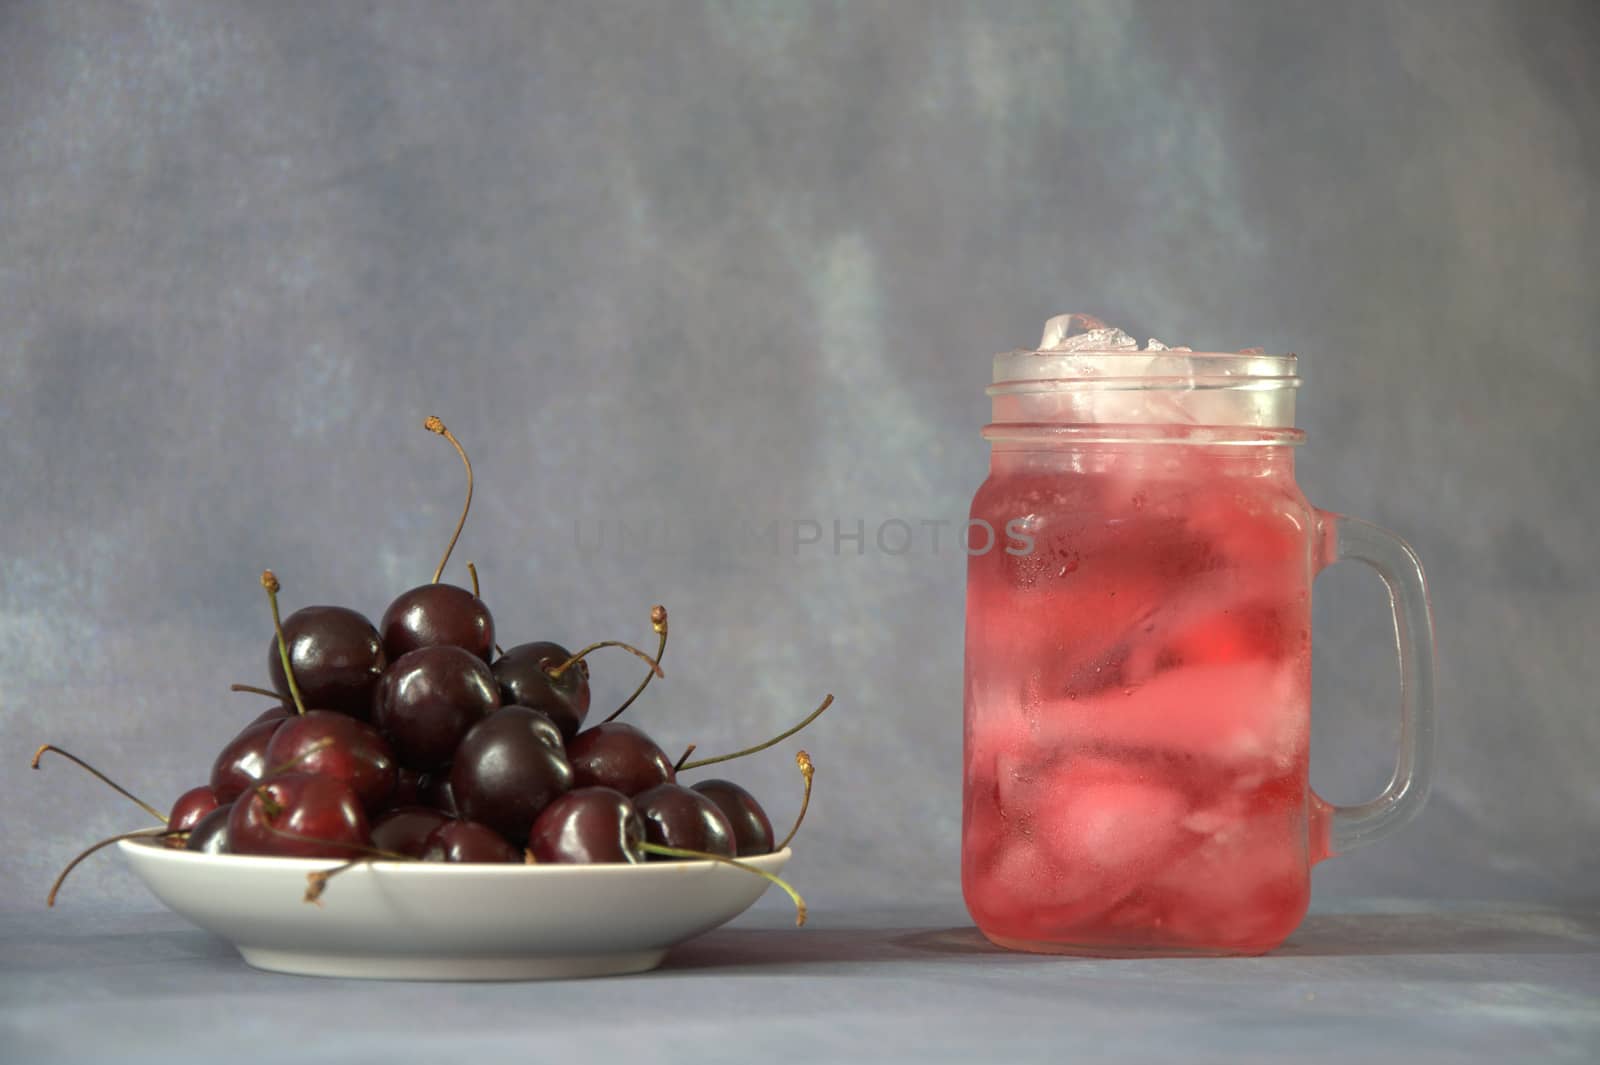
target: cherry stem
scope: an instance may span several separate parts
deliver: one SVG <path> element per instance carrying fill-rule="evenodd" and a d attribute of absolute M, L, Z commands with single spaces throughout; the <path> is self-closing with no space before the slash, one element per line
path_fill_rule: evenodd
<path fill-rule="evenodd" d="M 603 720 L 607 722 L 615 720 L 638 699 L 654 677 L 660 672 L 660 663 L 667 645 L 668 635 L 668 618 L 666 608 L 659 604 L 653 607 L 651 613 L 652 628 L 659 636 L 658 649 L 654 658 L 652 671 L 647 673 L 633 693 L 609 716 Z"/>
<path fill-rule="evenodd" d="M 469 560 L 466 564 L 472 583 L 472 591 L 475 598 L 481 598 L 481 594 L 478 574 L 474 563 Z M 503 656 L 505 652 L 502 646 L 497 641 L 493 645 L 495 652 Z"/>
<path fill-rule="evenodd" d="M 138 806 L 163 824 L 168 822 L 168 817 L 151 805 L 111 779 L 93 766 L 69 752 L 52 744 L 47 744 L 39 746 L 29 766 L 36 771 L 40 768 L 40 759 L 47 752 L 52 752 L 72 762 Z"/>
<path fill-rule="evenodd" d="M 819 706 L 803 720 L 788 730 L 760 744 L 729 754 L 687 762 L 676 768 L 685 771 L 742 757 L 770 748 L 802 730 L 823 713 L 833 702 L 833 694 L 828 694 Z"/>
<path fill-rule="evenodd" d="M 301 762 L 334 745 L 335 741 L 333 737 L 328 736 L 314 742 L 305 749 L 286 761 L 276 766 L 269 768 L 263 775 L 262 782 L 293 769 Z"/>
<path fill-rule="evenodd" d="M 283 807 L 266 788 L 272 778 L 291 769 L 302 761 L 333 745 L 335 741 L 332 737 L 323 737 L 292 758 L 277 766 L 271 767 L 251 789 L 261 801 L 263 810 L 269 818 L 275 818 L 281 814 Z M 311 838 L 297 836 L 285 833 L 295 838 Z M 278 831 L 268 825 L 269 830 Z"/>
<path fill-rule="evenodd" d="M 330 869 L 307 873 L 307 888 L 302 901 L 322 906 L 321 897 L 330 879 L 358 865 L 369 864 L 380 859 L 411 862 L 420 860 L 410 856 L 371 847 L 365 847 L 366 854 L 349 859 L 340 865 Z M 268 829 L 280 835 L 296 838 L 297 834 L 285 832 L 268 825 Z"/>
<path fill-rule="evenodd" d="M 58 875 L 47 896 L 47 907 L 53 907 L 60 889 L 71 872 L 86 859 L 98 851 L 114 843 L 124 840 L 140 838 L 166 838 L 188 835 L 187 830 L 170 830 L 162 828 L 141 830 L 117 835 L 98 842 L 75 857 Z"/>
<path fill-rule="evenodd" d="M 814 772 L 814 766 L 808 753 L 803 749 L 797 752 L 795 760 L 803 776 L 804 782 L 804 789 L 802 803 L 795 821 L 789 832 L 779 844 L 775 847 L 773 851 L 783 851 L 795 837 L 802 824 L 807 812 L 812 791 Z"/>
<path fill-rule="evenodd" d="M 367 844 L 341 843 L 279 828 L 266 822 L 263 827 L 271 834 L 287 839 L 303 842 L 326 844 L 333 843 L 342 849 L 357 854 L 351 861 L 369 860 L 387 860 L 405 862 L 414 862 L 422 860 L 412 856 L 375 847 Z M 337 870 L 322 870 L 330 875 Z"/>
<path fill-rule="evenodd" d="M 283 806 L 271 794 L 267 789 L 266 782 L 262 781 L 257 783 L 252 789 L 261 802 L 263 811 L 269 819 L 279 816 L 283 810 Z"/>
<path fill-rule="evenodd" d="M 333 877 L 359 864 L 372 862 L 372 858 L 364 856 L 350 859 L 338 866 L 328 870 L 308 872 L 306 876 L 307 886 L 302 901 L 322 906 L 321 897 L 326 888 L 327 882 Z"/>
<path fill-rule="evenodd" d="M 680 758 L 674 764 L 674 773 L 681 771 L 683 767 L 697 747 L 695 743 L 689 743 Z"/>
<path fill-rule="evenodd" d="M 359 853 L 336 867 L 307 873 L 307 888 L 302 901 L 320 905 L 320 899 L 330 878 L 359 864 L 370 863 L 378 859 L 408 862 L 420 860 L 411 856 L 362 844 L 341 844 L 341 848 Z M 283 808 L 258 788 L 256 793 L 262 798 L 263 808 L 270 818 L 262 824 L 266 831 L 276 836 L 301 842 L 326 843 L 330 841 L 282 829 L 270 823 L 270 819 L 281 814 Z"/>
<path fill-rule="evenodd" d="M 432 578 L 432 583 L 439 583 L 444 569 L 462 531 L 473 498 L 474 478 L 472 467 L 465 450 L 457 439 L 438 417 L 430 415 L 424 422 L 424 427 L 431 432 L 444 437 L 455 448 L 465 467 L 467 479 L 467 489 L 465 503 L 454 531 Z"/>
<path fill-rule="evenodd" d="M 626 650 L 645 661 L 651 668 L 653 675 L 664 677 L 659 665 L 649 654 L 632 645 L 619 641 L 606 640 L 594 643 L 582 649 L 557 666 L 547 668 L 545 672 L 553 680 L 559 680 L 565 671 L 584 659 L 589 654 L 604 647 L 614 647 Z"/>
<path fill-rule="evenodd" d="M 380 859 L 408 862 L 421 860 L 408 855 L 382 849 L 367 844 L 337 843 L 342 849 L 358 854 L 357 860 L 373 860 Z M 266 831 L 276 836 L 301 842 L 320 843 L 326 844 L 335 842 L 324 838 L 312 836 L 279 828 L 268 821 L 262 824 Z M 269 818 L 278 817 L 284 808 L 265 790 L 267 782 L 261 782 L 252 789 L 262 801 L 263 807 Z M 322 871 L 330 875 L 340 869 Z M 313 873 L 307 877 L 318 875 Z"/>
<path fill-rule="evenodd" d="M 645 841 L 640 844 L 641 849 L 647 853 L 683 859 L 708 860 L 735 867 L 763 878 L 776 885 L 786 892 L 796 905 L 796 926 L 803 926 L 807 916 L 807 908 L 803 899 L 795 889 L 780 877 L 738 860 L 720 855 L 666 846 Z"/>
<path fill-rule="evenodd" d="M 260 582 L 267 593 L 273 619 L 280 659 L 291 695 L 298 714 L 304 715 L 306 711 L 299 688 L 294 675 L 281 621 L 277 597 L 280 585 L 274 573 L 268 569 L 263 571 Z"/>
<path fill-rule="evenodd" d="M 230 686 L 230 691 L 256 694 L 269 697 L 282 702 L 282 697 L 281 693 L 260 687 L 250 685 L 235 683 Z"/>

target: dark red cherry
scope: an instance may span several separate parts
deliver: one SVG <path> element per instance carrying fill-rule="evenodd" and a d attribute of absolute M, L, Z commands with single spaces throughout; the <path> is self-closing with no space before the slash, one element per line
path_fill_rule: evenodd
<path fill-rule="evenodd" d="M 423 847 L 422 859 L 426 861 L 460 863 L 499 863 L 520 862 L 524 859 L 522 853 L 489 827 L 471 821 L 450 820 L 429 834 Z"/>
<path fill-rule="evenodd" d="M 471 653 L 456 646 L 431 646 L 412 651 L 396 659 L 382 677 L 375 698 L 374 723 L 388 738 L 399 763 L 420 770 L 433 770 L 448 763 L 461 739 L 472 726 L 500 705 L 498 688 L 487 665 Z"/>
<path fill-rule="evenodd" d="M 290 614 L 282 624 L 293 672 L 305 705 L 366 719 L 370 711 L 373 691 L 388 661 L 377 631 L 368 619 L 354 610 L 336 606 L 309 606 Z M 269 667 L 273 688 L 287 700 L 291 695 L 284 673 L 275 633 L 269 645 Z"/>
<path fill-rule="evenodd" d="M 451 820 L 450 816 L 436 810 L 420 806 L 412 806 L 391 810 L 374 823 L 372 829 L 372 843 L 375 848 L 416 858 L 422 858 L 428 837 L 436 829 Z"/>
<path fill-rule="evenodd" d="M 736 856 L 742 857 L 772 853 L 776 840 L 770 819 L 752 794 L 736 783 L 721 778 L 696 782 L 691 786 L 693 790 L 705 796 L 715 803 L 727 818 L 733 831 Z"/>
<path fill-rule="evenodd" d="M 410 806 L 427 805 L 424 795 L 429 781 L 429 774 L 400 765 L 397 769 L 395 788 L 389 802 L 390 809 L 398 809 Z"/>
<path fill-rule="evenodd" d="M 450 778 L 450 767 L 446 766 L 424 778 L 428 781 L 422 792 L 422 804 L 445 814 L 453 818 L 461 815 L 453 793 Z"/>
<path fill-rule="evenodd" d="M 170 831 L 190 830 L 206 815 L 217 809 L 219 804 L 214 793 L 209 785 L 198 785 L 182 793 L 174 803 L 169 814 L 167 826 Z"/>
<path fill-rule="evenodd" d="M 266 764 L 290 771 L 330 776 L 351 785 L 368 814 L 378 813 L 388 805 L 396 784 L 396 768 L 389 746 L 371 725 L 340 712 L 321 710 L 312 710 L 284 721 L 273 736 L 266 750 Z"/>
<path fill-rule="evenodd" d="M 559 678 L 552 679 L 546 671 L 567 661 L 571 654 L 559 644 L 541 641 L 514 646 L 493 663 L 493 672 L 500 689 L 502 705 L 519 705 L 544 712 L 560 729 L 564 738 L 569 739 L 576 735 L 590 707 L 589 671 L 587 661 L 583 660 L 563 671 Z"/>
<path fill-rule="evenodd" d="M 596 725 L 579 733 L 567 746 L 568 759 L 572 766 L 575 787 L 602 787 L 614 789 L 629 797 L 675 779 L 671 758 L 643 731 L 627 723 L 618 721 Z"/>
<path fill-rule="evenodd" d="M 735 855 L 733 832 L 728 819 L 709 797 L 675 783 L 665 783 L 634 796 L 632 801 L 644 824 L 647 842 L 664 846 L 730 857 Z"/>
<path fill-rule="evenodd" d="M 287 718 L 272 718 L 250 724 L 225 746 L 214 761 L 209 783 L 215 798 L 220 805 L 232 802 L 249 787 L 264 776 L 268 768 L 265 753 L 272 737 Z"/>
<path fill-rule="evenodd" d="M 281 704 L 263 711 L 252 720 L 251 724 L 272 720 L 281 720 L 297 715 L 295 710 L 291 705 Z"/>
<path fill-rule="evenodd" d="M 228 829 L 233 803 L 219 806 L 202 817 L 189 831 L 184 845 L 187 850 L 211 854 L 230 854 Z"/>
<path fill-rule="evenodd" d="M 602 787 L 589 787 L 568 792 L 551 803 L 535 819 L 530 833 L 529 848 L 537 862 L 562 863 L 640 863 L 646 858 L 640 848 L 644 833 L 643 825 L 630 799 L 619 791 Z"/>
<path fill-rule="evenodd" d="M 573 786 L 573 773 L 562 747 L 560 732 L 546 715 L 526 707 L 514 706 L 498 709 L 472 727 L 458 746 L 450 769 L 450 789 L 462 817 L 490 826 L 507 839 L 525 840 L 535 818 L 548 804 Z"/>
<path fill-rule="evenodd" d="M 492 617 L 486 605 L 469 590 L 444 583 L 423 584 L 403 593 L 390 604 L 381 620 L 382 647 L 391 661 L 420 648 L 436 646 L 462 647 L 486 663 L 492 655 L 494 646 L 494 627 Z"/>
<path fill-rule="evenodd" d="M 228 844 L 232 853 L 317 858 L 351 858 L 365 854 L 369 843 L 369 825 L 354 789 L 334 777 L 302 773 L 283 773 L 250 788 L 234 804 L 228 822 Z"/>

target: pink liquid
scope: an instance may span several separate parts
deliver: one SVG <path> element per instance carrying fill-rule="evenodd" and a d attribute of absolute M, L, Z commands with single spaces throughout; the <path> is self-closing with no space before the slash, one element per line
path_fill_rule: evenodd
<path fill-rule="evenodd" d="M 1109 955 L 1149 953 L 1260 953 L 1280 943 L 1304 916 L 1320 829 L 1307 783 L 1310 677 L 1310 607 L 1314 514 L 1295 485 L 1287 448 L 1218 449 L 1165 445 L 1124 445 L 1062 454 L 996 454 L 994 472 L 975 498 L 971 514 L 998 529 L 1024 516 L 1036 544 L 1025 558 L 997 550 L 970 558 L 968 583 L 963 888 L 969 910 L 983 933 L 1006 947 Z"/>

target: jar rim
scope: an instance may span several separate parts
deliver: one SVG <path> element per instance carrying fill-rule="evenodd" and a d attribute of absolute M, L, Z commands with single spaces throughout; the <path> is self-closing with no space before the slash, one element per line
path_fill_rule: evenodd
<path fill-rule="evenodd" d="M 999 379 L 984 390 L 989 396 L 1026 393 L 1061 391 L 1203 391 L 1207 390 L 1268 391 L 1300 388 L 1301 380 L 1296 374 L 1273 376 L 1254 375 L 1245 377 L 1218 375 L 1192 376 L 1149 376 L 1041 378 Z"/>
<path fill-rule="evenodd" d="M 1300 387 L 1296 356 L 1246 352 L 1175 352 L 1166 349 L 1154 351 L 1014 351 L 995 355 L 993 381 L 986 390 L 993 403 L 993 423 L 1002 424 L 1206 426 L 1287 429 L 1293 428 L 1296 390 Z"/>
<path fill-rule="evenodd" d="M 1040 348 L 1032 349 L 1020 348 L 999 353 L 996 357 L 1019 356 L 1070 357 L 1083 355 L 1122 358 L 1145 358 L 1172 357 L 1208 359 L 1217 358 L 1233 358 L 1295 360 L 1298 356 L 1294 353 L 1273 353 L 1255 349 L 1239 351 L 1192 350 L 1180 348 L 1132 349 L 1058 349 Z"/>
<path fill-rule="evenodd" d="M 1238 447 L 1279 446 L 1296 447 L 1305 442 L 1305 431 L 1296 427 L 1123 423 L 1074 423 L 996 422 L 984 426 L 980 434 L 996 446 L 1012 445 L 1015 450 L 1069 448 L 1082 446 L 1126 444 Z"/>
<path fill-rule="evenodd" d="M 992 383 L 997 386 L 1026 382 L 1046 383 L 1085 382 L 1076 387 L 1093 388 L 1096 382 L 1146 381 L 1151 388 L 1187 387 L 1188 382 L 1220 378 L 1235 381 L 1275 381 L 1279 387 L 1298 387 L 1297 355 L 1256 352 L 1115 351 L 1064 351 L 1020 349 L 994 355 Z"/>

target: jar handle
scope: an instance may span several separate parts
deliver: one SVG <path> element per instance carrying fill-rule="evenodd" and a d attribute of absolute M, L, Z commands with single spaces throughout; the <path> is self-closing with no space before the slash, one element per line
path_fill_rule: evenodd
<path fill-rule="evenodd" d="M 1313 847 L 1319 858 L 1345 853 L 1391 834 L 1413 818 L 1422 808 L 1431 787 L 1435 741 L 1434 716 L 1435 650 L 1432 614 L 1421 563 L 1412 548 L 1397 536 L 1373 524 L 1326 511 L 1317 512 L 1324 537 L 1320 564 L 1324 566 L 1346 560 L 1360 561 L 1376 571 L 1388 590 L 1399 662 L 1401 727 L 1395 770 L 1383 793 L 1373 799 L 1356 805 L 1335 805 L 1314 800 L 1323 845 Z"/>

